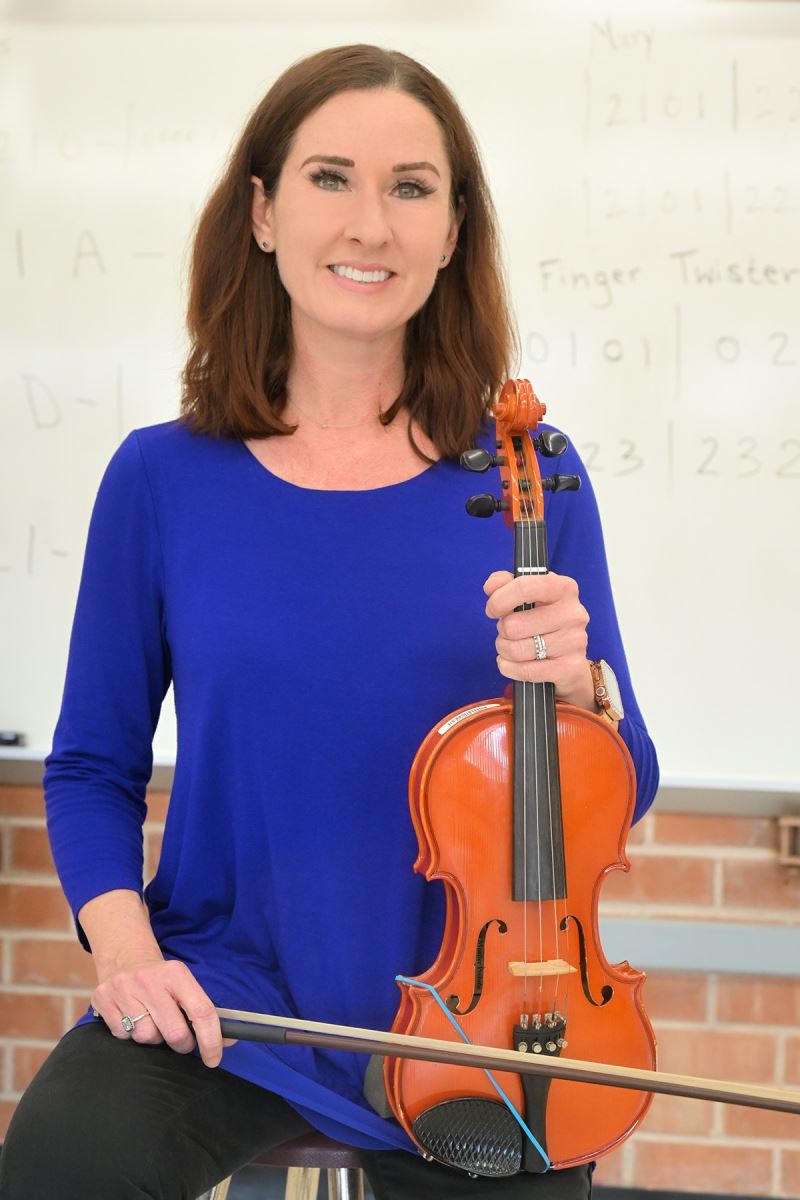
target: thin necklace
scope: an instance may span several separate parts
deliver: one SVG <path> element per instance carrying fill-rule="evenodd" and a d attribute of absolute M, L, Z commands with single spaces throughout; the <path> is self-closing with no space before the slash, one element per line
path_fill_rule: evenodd
<path fill-rule="evenodd" d="M 353 422 L 341 423 L 327 421 L 322 423 L 310 413 L 303 408 L 293 399 L 288 401 L 288 406 L 297 410 L 300 415 L 305 417 L 321 429 L 344 429 L 353 428 L 375 420 L 375 416 L 369 416 Z M 382 414 L 382 410 L 379 410 L 378 417 Z"/>

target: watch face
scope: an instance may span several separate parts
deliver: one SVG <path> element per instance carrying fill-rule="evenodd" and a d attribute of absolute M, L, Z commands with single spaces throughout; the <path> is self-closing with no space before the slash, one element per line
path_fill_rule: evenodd
<path fill-rule="evenodd" d="M 616 677 L 612 669 L 604 659 L 594 664 L 595 670 L 595 695 L 598 703 L 610 718 L 616 721 L 620 720 L 625 716 L 620 692 Z"/>

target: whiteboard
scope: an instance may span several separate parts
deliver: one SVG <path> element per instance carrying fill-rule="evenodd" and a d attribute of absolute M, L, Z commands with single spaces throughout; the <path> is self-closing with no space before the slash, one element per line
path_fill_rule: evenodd
<path fill-rule="evenodd" d="M 188 21 L 185 4 L 112 8 L 59 5 L 57 25 L 40 4 L 37 22 L 7 21 L 0 36 L 0 147 L 3 358 L 0 379 L 0 610 L 3 622 L 0 727 L 24 732 L 31 757 L 47 751 L 56 719 L 88 517 L 103 467 L 129 429 L 176 416 L 184 342 L 185 269 L 192 224 L 247 113 L 290 60 L 325 46 L 364 39 L 404 50 L 425 62 L 452 87 L 478 135 L 498 208 L 521 342 L 521 369 L 584 454 L 601 504 L 617 601 L 635 684 L 669 783 L 791 791 L 800 779 L 797 744 L 800 469 L 800 13 L 788 4 L 482 3 L 342 5 L 336 25 L 303 2 L 293 6 L 293 23 L 269 18 L 270 6 L 224 6 L 229 19 Z M 156 738 L 156 757 L 169 762 L 175 747 L 174 715 L 168 701 Z M 193 12 L 219 16 L 224 8 L 207 3 Z"/>

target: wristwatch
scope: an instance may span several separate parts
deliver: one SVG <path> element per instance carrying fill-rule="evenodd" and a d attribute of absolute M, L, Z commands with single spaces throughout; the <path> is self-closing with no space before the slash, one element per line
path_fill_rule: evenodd
<path fill-rule="evenodd" d="M 605 660 L 598 660 L 590 663 L 595 699 L 598 709 L 599 715 L 616 727 L 617 723 L 625 716 L 619 688 L 616 677 L 612 669 Z"/>

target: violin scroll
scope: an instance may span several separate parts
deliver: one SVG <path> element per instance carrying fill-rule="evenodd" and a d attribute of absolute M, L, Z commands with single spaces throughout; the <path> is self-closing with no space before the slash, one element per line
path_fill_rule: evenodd
<path fill-rule="evenodd" d="M 480 448 L 471 449 L 461 454 L 460 463 L 467 470 L 483 473 L 494 467 L 500 468 L 504 498 L 499 498 L 486 494 L 470 497 L 465 505 L 468 515 L 479 517 L 489 517 L 500 511 L 507 513 L 507 524 L 543 519 L 543 491 L 559 492 L 580 489 L 581 477 L 571 474 L 556 474 L 542 478 L 536 460 L 535 450 L 546 458 L 558 458 L 569 448 L 566 436 L 558 430 L 543 430 L 535 436 L 530 436 L 546 411 L 546 406 L 537 398 L 528 380 L 507 380 L 493 408 L 497 429 L 496 455 Z"/>

